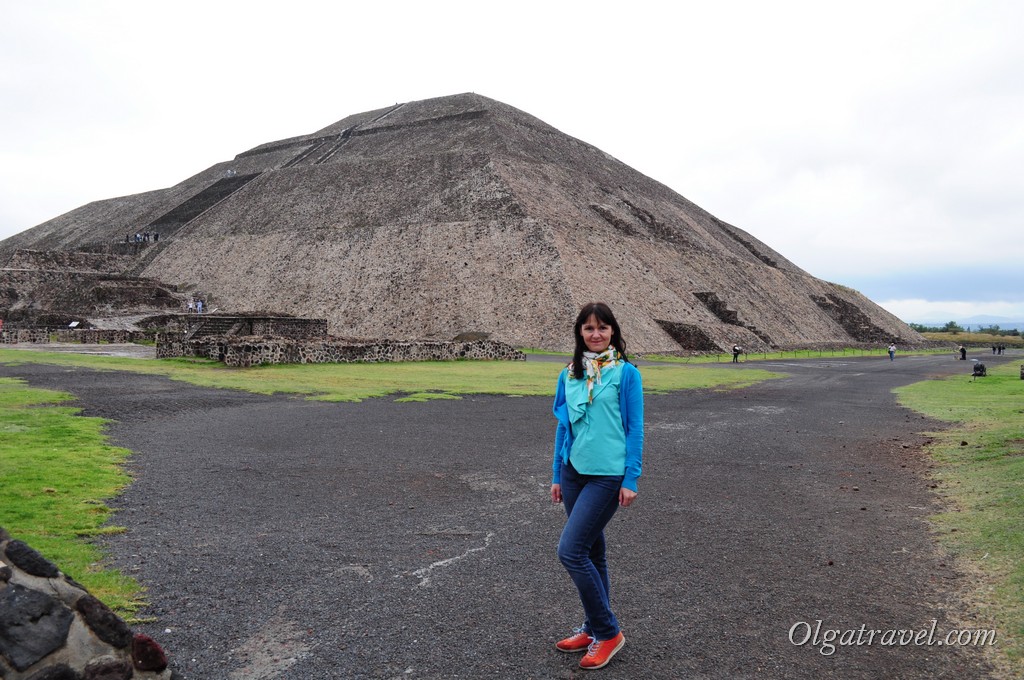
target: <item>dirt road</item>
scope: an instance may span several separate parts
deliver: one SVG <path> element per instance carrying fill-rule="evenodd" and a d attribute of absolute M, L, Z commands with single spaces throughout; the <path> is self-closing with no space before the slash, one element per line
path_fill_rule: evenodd
<path fill-rule="evenodd" d="M 201 388 L 141 375 L 26 365 L 0 367 L 0 375 L 25 377 L 32 385 L 74 392 L 86 414 L 110 417 L 113 442 L 135 451 L 129 467 L 136 480 L 114 504 L 127 533 L 109 540 L 114 564 L 145 583 L 155 623 L 139 627 L 161 641 L 186 680 L 365 678 L 574 678 L 577 658 L 555 652 L 552 643 L 581 619 L 575 592 L 554 553 L 564 514 L 547 499 L 554 423 L 547 398 L 469 397 L 460 400 L 401 404 L 383 398 L 356 404 L 330 404 Z M 701 391 L 647 397 L 644 473 L 637 503 L 614 518 L 608 531 L 614 602 L 628 643 L 600 678 L 977 678 L 989 673 L 975 648 L 867 645 L 839 647 L 829 656 L 811 644 L 793 645 L 820 619 L 824 629 L 927 629 L 934 619 L 939 632 L 956 627 L 958 575 L 930 537 L 925 518 L 938 509 L 918 448 L 935 424 L 896 406 L 891 387 L 968 369 L 945 356 L 819 360 L 752 365 L 788 373 L 790 377 L 730 392 Z"/>

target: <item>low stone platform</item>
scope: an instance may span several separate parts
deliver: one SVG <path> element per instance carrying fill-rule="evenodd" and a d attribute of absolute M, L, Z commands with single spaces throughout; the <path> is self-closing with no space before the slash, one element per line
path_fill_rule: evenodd
<path fill-rule="evenodd" d="M 157 358 L 184 357 L 204 357 L 220 361 L 229 366 L 244 367 L 263 364 L 385 362 L 470 359 L 499 360 L 525 360 L 525 354 L 507 344 L 489 340 L 480 340 L 468 342 L 443 341 L 350 340 L 337 338 L 318 341 L 303 341 L 286 338 L 256 337 L 230 337 L 186 339 L 179 335 L 161 335 L 157 341 Z"/>

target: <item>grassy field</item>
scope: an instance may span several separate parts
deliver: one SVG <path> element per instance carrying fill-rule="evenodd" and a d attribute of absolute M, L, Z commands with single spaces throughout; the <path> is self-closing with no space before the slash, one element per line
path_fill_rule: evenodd
<path fill-rule="evenodd" d="M 754 361 L 806 359 L 813 358 L 835 358 L 868 356 L 887 357 L 887 346 L 875 348 L 848 348 L 792 350 L 768 352 L 743 353 L 739 358 L 741 363 Z M 668 355 L 645 355 L 643 358 L 655 361 L 686 364 L 731 363 L 732 359 L 732 353 L 721 353 L 717 354 L 701 355 L 689 357 L 683 357 Z M 921 348 L 908 352 L 904 349 L 898 349 L 896 354 L 928 354 L 945 353 L 951 350 L 931 348 Z"/>
<path fill-rule="evenodd" d="M 553 395 L 555 381 L 562 364 L 551 362 L 457 361 L 362 364 L 320 364 L 263 366 L 243 369 L 226 367 L 215 361 L 182 359 L 164 360 L 136 359 L 0 349 L 0 363 L 13 364 L 30 362 L 108 370 L 122 370 L 159 375 L 201 386 L 244 390 L 260 394 L 282 393 L 329 401 L 351 401 L 395 395 L 404 400 L 456 397 L 465 394 L 501 394 L 519 396 Z M 772 373 L 762 370 L 740 371 L 707 367 L 643 366 L 642 371 L 645 393 L 654 394 L 684 389 L 741 387 L 773 377 Z"/>
<path fill-rule="evenodd" d="M 24 540 L 58 565 L 62 570 L 118 611 L 128 614 L 137 607 L 140 588 L 136 582 L 101 566 L 102 555 L 99 549 L 84 538 L 118 530 L 104 525 L 111 512 L 102 500 L 111 497 L 130 481 L 120 466 L 129 451 L 105 444 L 102 419 L 76 416 L 78 409 L 62 405 L 72 395 L 27 387 L 17 379 L 0 378 L 0 524 L 16 538 Z"/>
<path fill-rule="evenodd" d="M 103 503 L 130 481 L 118 465 L 129 452 L 103 444 L 103 419 L 76 417 L 77 409 L 59 405 L 71 395 L 29 388 L 17 380 L 0 379 L 0 522 L 14 537 L 25 540 L 122 615 L 129 617 L 139 604 L 140 588 L 135 581 L 102 566 L 103 554 L 87 538 L 119 529 L 105 525 L 111 510 Z M 416 362 L 393 364 L 344 364 L 288 365 L 233 369 L 215 362 L 200 360 L 149 360 L 0 349 L 0 364 L 40 363 L 161 375 L 201 386 L 237 389 L 263 394 L 280 393 L 327 401 L 355 401 L 376 397 L 392 397 L 397 401 L 457 399 L 466 394 L 498 394 L 518 396 L 551 396 L 562 364 L 547 362 Z M 642 368 L 645 393 L 654 394 L 693 388 L 730 389 L 778 376 L 763 370 L 732 370 L 709 367 L 646 366 Z"/>
<path fill-rule="evenodd" d="M 936 533 L 946 548 L 953 552 L 968 570 L 980 576 L 974 599 L 980 610 L 979 626 L 994 627 L 1000 636 L 999 647 L 1012 677 L 1024 677 L 1024 381 L 1020 380 L 1018 361 L 989 370 L 989 377 L 972 380 L 963 376 L 917 383 L 896 390 L 901 403 L 919 412 L 952 423 L 951 429 L 936 433 L 930 453 L 938 466 L 935 475 L 949 510 L 933 518 Z"/>
<path fill-rule="evenodd" d="M 980 333 L 961 332 L 955 333 L 926 332 L 921 334 L 927 339 L 948 342 L 951 347 L 960 344 L 970 347 L 990 347 L 994 345 L 1003 345 L 1008 348 L 1019 348 L 1024 347 L 1024 336 L 1003 336 Z"/>

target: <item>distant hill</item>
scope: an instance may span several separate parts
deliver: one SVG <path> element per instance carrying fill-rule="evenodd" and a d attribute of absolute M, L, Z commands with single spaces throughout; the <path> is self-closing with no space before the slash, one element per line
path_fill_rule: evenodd
<path fill-rule="evenodd" d="M 582 302 L 607 301 L 619 315 L 631 350 L 644 352 L 717 351 L 737 343 L 748 349 L 855 343 L 922 342 L 923 338 L 900 320 L 854 290 L 812 277 L 756 237 L 711 215 L 682 196 L 597 149 L 513 107 L 474 93 L 395 105 L 352 115 L 313 133 L 265 143 L 211 167 L 167 189 L 93 202 L 0 242 L 0 264 L 20 250 L 127 254 L 133 258 L 123 273 L 168 283 L 183 292 L 200 291 L 210 306 L 233 311 L 272 310 L 328 320 L 331 333 L 350 337 L 447 339 L 473 331 L 518 346 L 569 349 L 572 319 Z M 159 233 L 159 240 L 133 244 L 135 232 Z M 22 294 L 13 304 L 45 305 Z"/>

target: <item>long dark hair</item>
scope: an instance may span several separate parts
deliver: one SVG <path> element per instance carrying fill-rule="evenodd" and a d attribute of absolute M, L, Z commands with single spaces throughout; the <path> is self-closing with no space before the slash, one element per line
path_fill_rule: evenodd
<path fill-rule="evenodd" d="M 583 361 L 583 353 L 587 348 L 582 336 L 581 331 L 583 325 L 592 315 L 600 322 L 608 324 L 613 331 L 610 343 L 618 352 L 624 361 L 628 361 L 625 348 L 626 344 L 623 338 L 618 324 L 611 309 L 607 304 L 599 302 L 585 304 L 581 309 L 574 324 L 575 347 L 571 369 L 575 379 L 580 379 L 584 376 Z"/>

